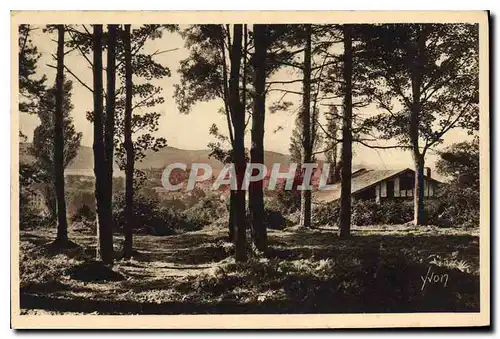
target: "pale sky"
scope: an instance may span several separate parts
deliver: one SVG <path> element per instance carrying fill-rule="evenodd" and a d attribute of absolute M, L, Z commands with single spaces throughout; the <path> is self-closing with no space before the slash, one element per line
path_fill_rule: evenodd
<path fill-rule="evenodd" d="M 180 78 L 177 72 L 180 60 L 187 58 L 188 52 L 184 47 L 183 39 L 176 33 L 167 33 L 160 39 L 146 42 L 145 51 L 167 50 L 178 48 L 177 50 L 161 54 L 155 57 L 158 62 L 170 68 L 172 74 L 170 78 L 165 78 L 154 83 L 163 88 L 164 104 L 156 106 L 155 110 L 162 114 L 157 135 L 167 139 L 168 146 L 184 149 L 206 149 L 208 143 L 214 140 L 213 136 L 209 135 L 209 128 L 215 122 L 218 126 L 220 131 L 228 132 L 225 117 L 218 112 L 222 104 L 220 100 L 200 103 L 193 107 L 191 114 L 180 114 L 173 98 L 174 84 L 180 83 Z M 267 113 L 265 127 L 265 149 L 287 154 L 297 112 L 289 112 Z M 411 155 L 410 151 L 394 150 L 373 150 L 360 145 L 354 145 L 354 164 L 377 168 L 393 168 L 408 167 L 413 168 Z M 72 113 L 76 130 L 83 133 L 82 145 L 92 146 L 93 141 L 92 124 L 86 120 L 86 111 L 91 110 L 93 106 L 92 93 L 67 73 L 67 77 L 73 81 L 72 101 L 75 107 Z M 39 64 L 39 73 L 47 75 L 49 83 L 53 83 L 55 78 L 55 69 L 46 66 L 46 64 L 56 65 L 51 55 L 56 53 L 56 47 L 55 36 L 51 36 L 40 29 L 34 32 L 33 40 L 42 54 Z M 92 73 L 87 62 L 76 50 L 75 51 L 65 56 L 65 64 L 85 83 L 92 87 Z M 38 125 L 39 121 L 36 115 L 20 114 L 20 129 L 31 141 L 34 128 Z M 470 139 L 463 130 L 452 130 L 444 136 L 445 141 L 441 148 L 454 142 Z M 272 80 L 283 80 L 296 79 L 299 75 L 294 75 L 290 72 L 280 71 Z M 434 163 L 437 157 L 434 153 L 430 152 L 426 159 L 426 165 L 434 169 Z M 296 103 L 300 103 L 300 96 L 287 96 L 287 100 Z M 268 95 L 267 104 L 279 98 L 279 94 Z M 249 146 L 250 133 L 246 134 L 246 142 Z M 278 132 L 274 132 L 278 127 L 282 127 Z M 383 141 L 378 145 L 384 145 Z"/>

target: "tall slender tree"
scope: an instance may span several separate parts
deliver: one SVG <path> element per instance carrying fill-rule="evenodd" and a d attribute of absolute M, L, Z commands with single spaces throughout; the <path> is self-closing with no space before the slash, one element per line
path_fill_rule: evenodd
<path fill-rule="evenodd" d="M 255 24 L 253 28 L 255 51 L 253 58 L 254 84 L 254 93 L 252 119 L 250 161 L 254 164 L 264 164 L 264 140 L 265 106 L 266 92 L 265 94 L 266 80 L 266 60 L 268 44 L 267 33 L 267 25 Z M 250 213 L 252 225 L 252 236 L 254 244 L 259 251 L 266 251 L 267 247 L 267 231 L 264 222 L 264 202 L 263 181 L 259 181 L 251 183 L 249 194 Z"/>
<path fill-rule="evenodd" d="M 340 237 L 346 237 L 350 235 L 351 199 L 352 154 L 352 66 L 352 26 L 348 24 L 343 26 L 344 51 L 343 58 L 343 113 L 342 136 L 342 154 L 341 159 L 342 163 L 341 174 L 341 181 L 340 214 L 339 219 Z"/>
<path fill-rule="evenodd" d="M 36 105 L 45 88 L 46 75 L 37 76 L 37 69 L 39 60 L 41 55 L 37 47 L 33 42 L 32 37 L 32 32 L 37 29 L 33 25 L 21 24 L 18 29 L 19 35 L 18 39 L 19 47 L 19 51 L 18 55 L 19 61 L 19 111 L 26 113 L 34 113 L 36 110 Z"/>
<path fill-rule="evenodd" d="M 337 138 L 338 133 L 339 129 L 339 119 L 337 114 L 337 110 L 336 106 L 331 106 L 330 111 L 326 115 L 327 124 L 326 127 L 328 135 L 325 136 L 326 151 L 325 154 L 326 161 L 330 164 L 330 171 L 328 174 L 328 178 L 327 183 L 330 184 L 340 181 L 339 165 L 338 156 L 338 148 L 339 142 Z"/>
<path fill-rule="evenodd" d="M 389 24 L 372 26 L 365 33 L 367 56 L 372 72 L 369 80 L 373 84 L 372 95 L 382 112 L 367 122 L 379 133 L 379 138 L 398 139 L 400 147 L 411 151 L 415 167 L 414 202 L 414 224 L 420 225 L 425 223 L 423 210 L 425 157 L 429 150 L 443 141 L 442 137 L 450 130 L 456 128 L 463 128 L 471 132 L 479 128 L 478 88 L 479 84 L 478 67 L 478 26 L 471 24 Z"/>
<path fill-rule="evenodd" d="M 233 43 L 231 40 L 230 25 L 194 25 L 187 28 L 181 33 L 186 41 L 186 46 L 190 51 L 189 57 L 181 61 L 180 73 L 182 85 L 176 85 L 175 96 L 179 109 L 183 113 L 188 113 L 196 102 L 220 99 L 223 105 L 222 111 L 225 116 L 227 125 L 227 136 L 224 136 L 224 144 L 229 144 L 229 149 L 223 150 L 221 142 L 208 144 L 212 149 L 212 154 L 219 160 L 223 162 L 234 162 L 234 128 L 232 120 L 232 109 L 229 86 L 230 79 L 229 70 L 232 66 L 232 58 Z M 235 211 L 236 207 L 235 200 L 235 191 L 230 191 L 228 227 L 229 240 L 235 241 Z M 216 137 L 220 140 L 221 134 L 217 132 Z M 244 55 L 240 51 L 240 56 Z"/>
<path fill-rule="evenodd" d="M 105 192 L 106 184 L 105 149 L 103 131 L 103 76 L 102 53 L 102 42 L 103 30 L 102 25 L 98 24 L 93 26 L 93 83 L 94 105 L 93 120 L 94 124 L 93 128 L 94 132 L 93 151 L 94 157 L 95 191 L 96 201 L 98 240 L 97 259 L 107 264 L 113 264 L 113 242 L 111 225 L 108 223 L 110 216 L 106 215 L 107 211 L 105 202 L 106 196 Z"/>
<path fill-rule="evenodd" d="M 240 78 L 242 50 L 243 24 L 235 24 L 233 27 L 233 38 L 230 57 L 231 65 L 228 91 L 232 125 L 234 132 L 234 144 L 233 155 L 237 184 L 237 188 L 234 193 L 235 215 L 235 259 L 239 262 L 243 262 L 247 260 L 247 253 L 246 232 L 247 226 L 246 217 L 245 192 L 242 188 L 243 180 L 246 168 L 246 161 L 244 140 L 245 130 L 245 108 L 240 96 Z"/>
<path fill-rule="evenodd" d="M 57 25 L 58 36 L 57 59 L 56 92 L 55 105 L 54 134 L 54 161 L 55 183 L 55 187 L 57 203 L 57 218 L 58 222 L 56 243 L 60 245 L 68 245 L 68 225 L 67 220 L 64 181 L 64 133 L 63 129 L 64 123 L 64 114 L 63 110 L 64 94 L 64 36 L 65 34 L 64 25 Z"/>
<path fill-rule="evenodd" d="M 126 219 L 124 249 L 124 257 L 129 259 L 132 255 L 134 214 L 133 213 L 133 203 L 134 159 L 134 147 L 132 139 L 132 71 L 130 31 L 131 29 L 130 24 L 126 24 L 123 34 L 125 59 L 125 103 L 124 126 L 124 145 L 126 152 L 126 169 L 125 167 L 126 179 L 125 206 Z"/>
<path fill-rule="evenodd" d="M 302 85 L 303 89 L 302 98 L 301 119 L 302 135 L 302 163 L 307 164 L 312 162 L 311 127 L 312 127 L 311 120 L 311 73 L 312 53 L 311 49 L 312 33 L 312 28 L 310 24 L 304 26 L 305 41 L 303 71 L 303 80 Z M 301 190 L 301 203 L 300 226 L 308 228 L 311 226 L 311 190 Z"/>
<path fill-rule="evenodd" d="M 43 91 L 36 106 L 37 115 L 40 120 L 40 124 L 34 129 L 32 145 L 28 151 L 36 159 L 34 164 L 39 178 L 39 182 L 43 184 L 42 194 L 44 195 L 45 203 L 51 217 L 57 221 L 57 201 L 55 185 L 55 160 L 54 156 L 55 142 L 55 128 L 56 115 L 55 111 L 56 87 L 55 85 Z M 80 147 L 82 133 L 76 131 L 71 114 L 73 107 L 71 103 L 72 89 L 72 81 L 66 80 L 63 87 L 63 122 L 64 150 L 63 148 L 64 158 L 63 165 L 65 169 L 75 158 Z"/>
<path fill-rule="evenodd" d="M 135 162 L 140 161 L 145 157 L 147 151 L 157 151 L 166 146 L 166 138 L 153 136 L 152 133 L 158 131 L 158 125 L 161 114 L 157 112 L 143 112 L 144 109 L 151 109 L 165 101 L 161 94 L 162 88 L 149 82 L 154 79 L 159 79 L 171 75 L 168 68 L 155 61 L 154 56 L 167 52 L 158 50 L 152 53 L 144 53 L 143 48 L 147 41 L 162 38 L 164 30 L 173 31 L 177 30 L 177 25 L 143 25 L 130 32 L 130 51 L 126 54 L 123 39 L 118 39 L 118 33 L 119 29 L 117 25 L 108 25 L 108 31 L 103 34 L 104 45 L 108 48 L 108 61 L 107 74 L 110 78 L 107 82 L 106 99 L 106 110 L 114 113 L 100 118 L 105 124 L 103 147 L 105 148 L 104 163 L 106 180 L 102 183 L 110 188 L 103 188 L 107 198 L 102 209 L 111 211 L 111 204 L 113 190 L 112 183 L 113 162 L 108 160 L 113 159 L 118 165 L 121 170 L 132 169 L 128 171 L 133 177 L 127 181 L 129 186 L 125 189 L 133 197 L 134 186 L 138 187 L 144 179 L 144 173 L 134 167 Z M 94 34 L 90 34 L 86 26 L 82 24 L 83 30 L 79 30 L 77 25 L 66 26 L 71 38 L 67 43 L 67 47 L 72 51 L 77 51 L 91 67 L 95 68 L 90 55 L 93 51 Z M 146 80 L 137 85 L 131 84 L 131 88 L 128 92 L 138 100 L 128 105 L 130 109 L 130 133 L 125 133 L 125 120 L 126 96 L 125 71 L 126 55 L 131 59 L 130 63 L 133 75 Z M 87 84 L 74 72 L 67 68 L 68 72 L 85 88 L 95 94 L 93 89 Z M 125 134 L 129 135 L 132 143 L 133 153 L 127 152 Z M 87 112 L 87 120 L 94 122 L 94 112 Z M 102 212 L 111 218 L 109 224 L 112 224 L 111 212 Z"/>
<path fill-rule="evenodd" d="M 107 225 L 107 232 L 112 232 L 114 227 L 113 223 L 112 212 L 113 184 L 114 145 L 115 131 L 115 116 L 116 84 L 116 56 L 117 34 L 117 25 L 107 25 L 108 30 L 107 35 L 107 54 L 106 77 L 106 111 L 104 125 L 104 149 L 105 147 L 104 159 L 105 173 L 103 186 L 103 192 L 104 196 L 102 205 L 105 210 L 105 222 Z M 111 237 L 107 233 L 105 237 Z"/>

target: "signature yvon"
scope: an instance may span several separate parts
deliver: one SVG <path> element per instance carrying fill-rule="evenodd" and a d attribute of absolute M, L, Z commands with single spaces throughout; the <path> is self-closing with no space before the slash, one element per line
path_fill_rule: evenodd
<path fill-rule="evenodd" d="M 423 291 L 427 283 L 432 284 L 443 284 L 444 287 L 446 287 L 448 282 L 448 278 L 449 278 L 448 274 L 435 274 L 435 273 L 431 271 L 431 267 L 429 267 L 425 277 L 421 276 L 422 281 L 422 285 L 421 290 Z"/>

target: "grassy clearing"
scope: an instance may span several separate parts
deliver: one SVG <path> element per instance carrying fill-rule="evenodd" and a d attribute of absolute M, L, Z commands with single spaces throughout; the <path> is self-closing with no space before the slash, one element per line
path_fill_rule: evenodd
<path fill-rule="evenodd" d="M 121 281 L 83 281 L 71 275 L 75 267 L 91 262 L 95 255 L 95 236 L 81 231 L 72 231 L 69 236 L 81 247 L 59 253 L 51 252 L 46 245 L 55 237 L 52 230 L 21 232 L 21 307 L 24 313 L 55 312 L 114 314 L 241 313 L 312 313 L 445 311 L 462 312 L 479 311 L 479 238 L 469 230 L 429 228 L 411 228 L 403 225 L 354 228 L 352 239 L 340 239 L 332 227 L 303 231 L 292 228 L 281 231 L 269 230 L 269 252 L 266 258 L 252 258 L 247 264 L 235 264 L 232 258 L 232 244 L 225 242 L 225 229 L 209 228 L 199 231 L 164 237 L 141 235 L 135 237 L 136 254 L 131 261 L 117 261 L 113 270 L 124 277 Z M 422 288 L 423 280 L 430 273 L 440 278 L 447 274 L 446 287 L 443 280 L 427 282 Z M 121 236 L 115 236 L 117 252 L 122 242 Z"/>

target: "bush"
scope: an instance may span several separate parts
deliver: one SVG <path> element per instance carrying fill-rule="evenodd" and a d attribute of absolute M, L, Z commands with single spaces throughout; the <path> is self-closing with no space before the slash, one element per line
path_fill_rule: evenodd
<path fill-rule="evenodd" d="M 143 231 L 147 233 L 158 235 L 169 235 L 174 234 L 174 229 L 169 221 L 170 218 L 166 217 L 166 214 L 154 200 L 141 195 L 138 195 L 134 197 L 133 211 L 134 219 L 134 226 L 136 230 Z M 122 229 L 125 225 L 125 199 L 124 194 L 119 194 L 114 197 L 113 212 L 114 225 L 119 229 Z"/>
<path fill-rule="evenodd" d="M 400 253 L 391 253 L 374 255 L 373 251 L 366 251 L 355 257 L 340 257 L 315 260 L 311 258 L 296 260 L 262 259 L 254 258 L 245 263 L 225 263 L 206 273 L 187 276 L 185 280 L 173 287 L 185 296 L 187 300 L 196 304 L 226 301 L 234 301 L 257 313 L 274 313 L 276 309 L 281 313 L 352 313 L 365 312 L 374 313 L 427 311 L 443 311 L 447 309 L 472 311 L 478 309 L 477 293 L 479 284 L 477 275 L 441 266 L 440 271 L 448 274 L 453 281 L 461 281 L 461 284 L 453 284 L 444 289 L 436 285 L 427 285 L 423 292 L 420 276 L 424 276 L 432 263 L 416 263 Z M 453 263 L 466 269 L 466 263 Z M 223 313 L 230 313 L 226 309 Z"/>
<path fill-rule="evenodd" d="M 329 203 L 315 206 L 312 212 L 312 224 L 315 226 L 333 226 L 338 224 L 339 214 L 340 210 L 338 202 Z"/>
<path fill-rule="evenodd" d="M 95 209 L 95 192 L 93 188 L 88 190 L 78 189 L 73 188 L 69 187 L 66 191 L 67 197 L 67 208 L 69 214 L 75 214 L 83 205 L 87 205 L 90 209 Z"/>
<path fill-rule="evenodd" d="M 464 187 L 453 183 L 447 187 L 444 187 L 438 194 L 438 198 L 439 204 L 435 210 L 434 218 L 437 225 L 439 225 L 473 227 L 479 227 L 480 203 L 479 190 L 476 186 Z"/>
<path fill-rule="evenodd" d="M 273 206 L 273 210 L 279 211 L 284 215 L 293 213 L 300 210 L 300 191 L 296 190 L 297 189 L 287 190 L 285 188 L 285 182 L 283 182 L 278 184 L 275 195 L 274 199 L 271 199 Z"/>
<path fill-rule="evenodd" d="M 43 246 L 36 245 L 32 243 L 24 241 L 20 243 L 19 263 L 20 275 L 20 288 L 25 289 L 45 287 L 57 284 L 60 280 L 65 270 L 73 266 L 74 264 L 82 262 L 82 257 L 71 252 L 80 252 L 79 248 L 67 251 L 68 253 L 53 253 L 47 245 Z"/>
<path fill-rule="evenodd" d="M 351 223 L 358 226 L 362 226 L 371 225 L 379 223 L 378 217 L 379 217 L 378 213 L 377 213 L 380 207 L 375 201 L 367 200 L 356 200 L 352 203 L 351 216 Z"/>
<path fill-rule="evenodd" d="M 413 202 L 407 201 L 386 201 L 381 204 L 376 206 L 376 211 L 377 215 L 375 219 L 378 223 L 387 224 L 402 224 L 411 221 L 413 218 Z"/>
<path fill-rule="evenodd" d="M 97 229 L 96 216 L 95 210 L 89 206 L 83 203 L 78 209 L 71 218 L 72 226 L 74 230 L 81 231 L 91 231 L 91 233 L 96 234 Z"/>
<path fill-rule="evenodd" d="M 208 198 L 204 198 L 190 208 L 183 210 L 175 207 L 179 207 L 175 204 L 165 206 L 162 201 L 152 197 L 146 197 L 142 195 L 137 195 L 134 199 L 134 225 L 137 231 L 155 235 L 170 235 L 179 233 L 199 230 L 205 226 L 215 221 L 223 210 L 223 206 Z M 113 216 L 115 225 L 120 229 L 124 227 L 125 223 L 125 201 L 123 193 L 115 196 L 113 207 Z"/>
<path fill-rule="evenodd" d="M 84 204 L 80 206 L 72 217 L 71 220 L 73 222 L 81 222 L 94 221 L 96 217 L 95 211 L 90 207 L 86 204 Z"/>
<path fill-rule="evenodd" d="M 379 204 L 371 200 L 353 200 L 351 210 L 351 221 L 353 225 L 362 226 L 380 224 L 403 224 L 413 219 L 413 201 L 385 201 Z M 333 226 L 338 224 L 339 214 L 340 210 L 338 202 L 335 202 L 317 206 L 313 212 L 313 225 L 319 226 L 324 225 Z M 424 202 L 424 211 L 426 219 L 429 223 L 437 225 L 438 213 L 438 208 L 439 204 L 435 201 L 430 200 Z"/>
<path fill-rule="evenodd" d="M 278 211 L 271 209 L 265 208 L 264 211 L 264 223 L 267 229 L 276 229 L 281 230 L 288 226 L 290 226 L 291 222 L 283 216 L 283 214 L 279 211 Z"/>
<path fill-rule="evenodd" d="M 29 209 L 20 209 L 19 222 L 19 226 L 21 230 L 30 230 L 42 227 L 47 226 L 53 223 L 54 221 L 50 216 L 46 216 Z"/>
<path fill-rule="evenodd" d="M 182 211 L 181 214 L 187 221 L 202 227 L 211 224 L 227 213 L 225 204 L 220 201 L 214 196 L 205 196 L 197 201 L 194 205 Z"/>

